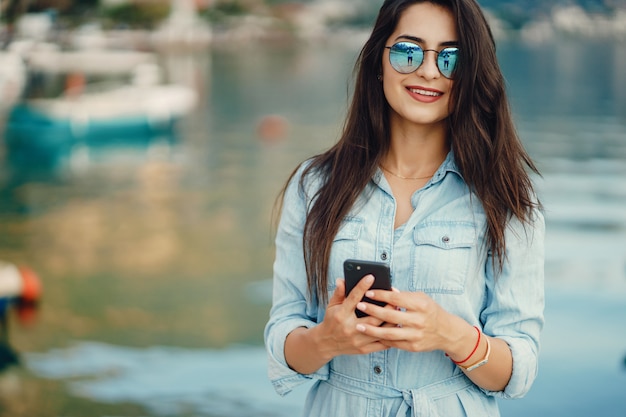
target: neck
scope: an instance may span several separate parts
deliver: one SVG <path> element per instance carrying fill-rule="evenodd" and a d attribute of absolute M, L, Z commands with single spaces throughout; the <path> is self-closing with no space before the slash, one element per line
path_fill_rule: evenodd
<path fill-rule="evenodd" d="M 395 174 L 405 177 L 417 178 L 432 175 L 445 159 L 449 151 L 449 147 L 445 137 L 445 131 L 443 126 L 436 125 L 429 128 L 397 129 L 392 130 L 389 150 L 382 160 L 382 165 L 386 169 L 391 171 Z"/>

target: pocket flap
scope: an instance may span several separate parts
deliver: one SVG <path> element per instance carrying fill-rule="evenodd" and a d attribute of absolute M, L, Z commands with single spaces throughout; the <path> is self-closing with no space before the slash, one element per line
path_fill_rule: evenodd
<path fill-rule="evenodd" d="M 429 245 L 444 249 L 449 249 L 467 247 L 471 247 L 475 245 L 477 241 L 477 234 L 475 224 L 470 222 L 457 222 L 443 221 L 441 222 L 430 222 L 418 225 L 414 230 L 414 241 L 416 245 Z"/>
<path fill-rule="evenodd" d="M 335 235 L 334 241 L 343 240 L 355 240 L 359 238 L 360 234 L 363 224 L 363 220 L 358 218 L 350 217 L 352 218 L 346 218 L 341 224 L 336 236 Z"/>

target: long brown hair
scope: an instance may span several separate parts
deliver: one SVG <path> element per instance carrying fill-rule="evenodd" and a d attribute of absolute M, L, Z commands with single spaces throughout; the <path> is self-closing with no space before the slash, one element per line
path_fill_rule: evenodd
<path fill-rule="evenodd" d="M 381 158 L 388 152 L 390 140 L 389 107 L 377 76 L 382 72 L 382 59 L 385 43 L 394 31 L 403 12 L 411 5 L 427 1 L 448 8 L 455 18 L 459 37 L 460 56 L 452 90 L 451 113 L 448 118 L 448 138 L 457 166 L 469 188 L 476 194 L 483 206 L 487 220 L 487 247 L 494 256 L 494 265 L 501 271 L 505 255 L 504 231 L 511 215 L 527 223 L 532 209 L 538 207 L 527 168 L 538 174 L 538 170 L 524 149 L 514 127 L 505 90 L 504 79 L 497 61 L 493 36 L 479 5 L 473 0 L 386 0 L 380 10 L 371 35 L 360 52 L 354 68 L 356 76 L 354 92 L 340 139 L 331 149 L 312 158 L 310 163 L 304 170 L 299 184 L 302 189 L 309 175 L 320 176 L 322 186 L 312 198 L 303 233 L 303 245 L 309 292 L 323 302 L 327 302 L 328 267 L 332 243 L 341 223 L 376 171 Z"/>

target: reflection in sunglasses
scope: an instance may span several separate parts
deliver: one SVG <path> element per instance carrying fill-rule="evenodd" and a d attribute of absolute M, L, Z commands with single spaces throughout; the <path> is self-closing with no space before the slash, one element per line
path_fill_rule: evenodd
<path fill-rule="evenodd" d="M 425 52 L 435 52 L 437 55 L 437 66 L 442 75 L 447 78 L 452 78 L 457 62 L 459 49 L 455 47 L 447 47 L 439 51 L 429 49 L 423 50 L 419 45 L 409 42 L 399 42 L 391 46 L 385 47 L 390 50 L 389 55 L 390 64 L 398 72 L 404 74 L 408 74 L 417 70 L 423 62 Z"/>

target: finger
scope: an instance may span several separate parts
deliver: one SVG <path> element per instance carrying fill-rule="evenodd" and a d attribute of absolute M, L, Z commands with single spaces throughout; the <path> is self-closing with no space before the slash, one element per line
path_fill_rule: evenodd
<path fill-rule="evenodd" d="M 370 290 L 366 291 L 365 296 L 373 300 L 386 302 L 386 303 L 394 305 L 398 305 L 403 302 L 404 296 L 403 298 L 403 293 L 397 290 L 395 291 L 392 289 L 391 291 L 381 290 Z"/>
<path fill-rule="evenodd" d="M 368 315 L 377 319 L 383 322 L 398 324 L 407 324 L 409 319 L 407 313 L 389 304 L 383 307 L 371 303 L 363 302 L 359 302 L 356 306 L 357 309 L 368 314 Z"/>
<path fill-rule="evenodd" d="M 329 301 L 329 305 L 333 305 L 342 303 L 344 301 L 345 297 L 345 280 L 340 278 L 339 278 L 337 279 L 336 280 L 336 287 Z"/>
<path fill-rule="evenodd" d="M 347 303 L 351 309 L 354 309 L 357 303 L 359 303 L 363 298 L 366 292 L 367 292 L 374 282 L 374 277 L 370 274 L 365 276 L 364 276 L 350 292 L 346 298 Z"/>
<path fill-rule="evenodd" d="M 341 297 L 342 301 L 345 297 L 345 280 L 341 278 L 337 278 L 336 281 L 336 287 L 333 296 L 337 295 L 337 296 Z"/>
<path fill-rule="evenodd" d="M 397 346 L 397 342 L 403 341 L 407 340 L 409 334 L 407 329 L 391 325 L 379 326 L 373 326 L 362 323 L 356 325 L 356 330 L 368 336 L 379 340 L 387 346 Z"/>
<path fill-rule="evenodd" d="M 361 321 L 363 321 L 362 322 L 372 326 L 380 326 L 384 324 L 385 323 L 381 320 L 375 317 L 371 316 L 367 316 L 357 319 Z"/>
<path fill-rule="evenodd" d="M 401 292 L 381 290 L 368 290 L 365 295 L 367 297 L 373 300 L 380 301 L 412 311 L 420 311 L 427 307 L 432 300 L 429 296 L 422 292 Z"/>
<path fill-rule="evenodd" d="M 411 351 L 412 347 L 411 343 L 406 340 L 402 339 L 404 340 L 381 340 L 380 343 L 384 345 L 388 348 L 394 348 L 402 350 Z"/>

